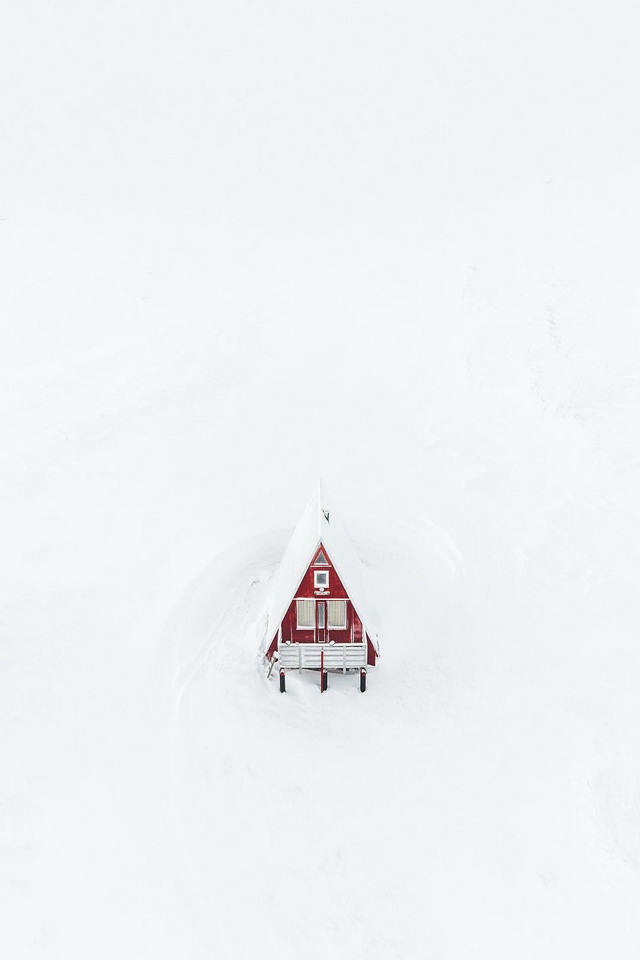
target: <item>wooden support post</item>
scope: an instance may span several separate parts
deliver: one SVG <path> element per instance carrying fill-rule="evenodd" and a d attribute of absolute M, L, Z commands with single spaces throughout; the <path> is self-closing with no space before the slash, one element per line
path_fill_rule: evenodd
<path fill-rule="evenodd" d="M 280 692 L 283 693 L 286 691 L 285 682 L 285 672 L 284 668 L 280 668 L 280 674 L 279 672 L 280 680 Z"/>
<path fill-rule="evenodd" d="M 362 667 L 360 673 L 360 692 L 365 692 L 366 690 L 367 673 L 366 668 Z"/>
<path fill-rule="evenodd" d="M 344 645 L 343 648 L 343 674 L 346 674 L 347 670 L 347 654 L 346 645 Z"/>
<path fill-rule="evenodd" d="M 320 693 L 325 692 L 327 688 L 327 673 L 324 668 L 324 648 L 321 651 L 320 664 L 321 672 Z"/>

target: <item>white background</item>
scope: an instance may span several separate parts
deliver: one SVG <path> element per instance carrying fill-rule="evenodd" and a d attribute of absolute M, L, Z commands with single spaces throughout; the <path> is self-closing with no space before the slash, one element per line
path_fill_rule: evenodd
<path fill-rule="evenodd" d="M 637 958 L 640 927 L 639 497 L 638 188 L 637 19 L 633 4 L 332 2 L 7 2 L 0 26 L 0 951 L 7 958 L 191 960 L 252 957 L 442 960 Z M 381 662 L 362 697 L 353 678 L 334 678 L 321 698 L 314 677 L 292 678 L 283 698 L 257 658 L 260 619 L 274 567 L 319 475 L 325 480 L 365 563 L 383 626 Z"/>

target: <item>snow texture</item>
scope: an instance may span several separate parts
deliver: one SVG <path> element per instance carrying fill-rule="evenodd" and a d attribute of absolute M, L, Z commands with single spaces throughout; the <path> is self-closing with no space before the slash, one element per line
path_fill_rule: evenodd
<path fill-rule="evenodd" d="M 234 2 L 4 0 L 0 36 L 0 756 L 0 958 L 21 960 L 637 960 L 640 941 L 640 336 L 638 290 L 640 183 L 638 12 L 633 4 L 518 3 Z M 383 628 L 382 658 L 361 695 L 355 676 L 331 675 L 324 695 L 312 673 L 267 679 L 260 647 L 272 584 L 299 512 L 320 475 L 326 480 L 355 545 Z"/>
<path fill-rule="evenodd" d="M 367 594 L 362 564 L 323 484 L 319 482 L 313 495 L 300 518 L 270 586 L 270 594 L 262 650 L 266 653 L 299 586 L 320 544 L 324 546 L 332 563 L 345 587 L 375 649 L 379 654 L 378 620 Z"/>

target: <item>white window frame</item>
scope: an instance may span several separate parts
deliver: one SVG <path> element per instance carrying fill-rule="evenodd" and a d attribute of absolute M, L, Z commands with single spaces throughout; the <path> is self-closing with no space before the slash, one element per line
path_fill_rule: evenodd
<path fill-rule="evenodd" d="M 326 568 L 321 568 L 323 569 L 314 570 L 314 590 L 329 590 L 329 570 Z M 320 578 L 326 579 L 324 583 L 319 582 Z"/>
<path fill-rule="evenodd" d="M 296 630 L 314 630 L 316 623 L 316 601 L 312 598 L 296 598 Z M 312 605 L 306 608 L 312 611 L 311 623 L 301 624 L 300 619 L 300 604 Z"/>
<path fill-rule="evenodd" d="M 347 601 L 343 599 L 326 600 L 327 607 L 326 616 L 327 630 L 346 630 L 348 618 L 347 615 Z M 338 626 L 331 624 L 330 606 L 334 604 L 343 604 L 344 616 L 344 622 Z"/>

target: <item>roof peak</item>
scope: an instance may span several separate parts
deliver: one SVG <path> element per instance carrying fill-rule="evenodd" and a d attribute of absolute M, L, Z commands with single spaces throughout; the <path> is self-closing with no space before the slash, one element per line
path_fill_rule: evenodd
<path fill-rule="evenodd" d="M 321 539 L 324 523 L 330 524 L 331 518 L 331 514 L 330 499 L 327 493 L 326 486 L 320 477 L 317 483 L 314 494 L 308 504 L 307 509 L 312 509 L 316 514 L 318 529 L 318 535 Z"/>

